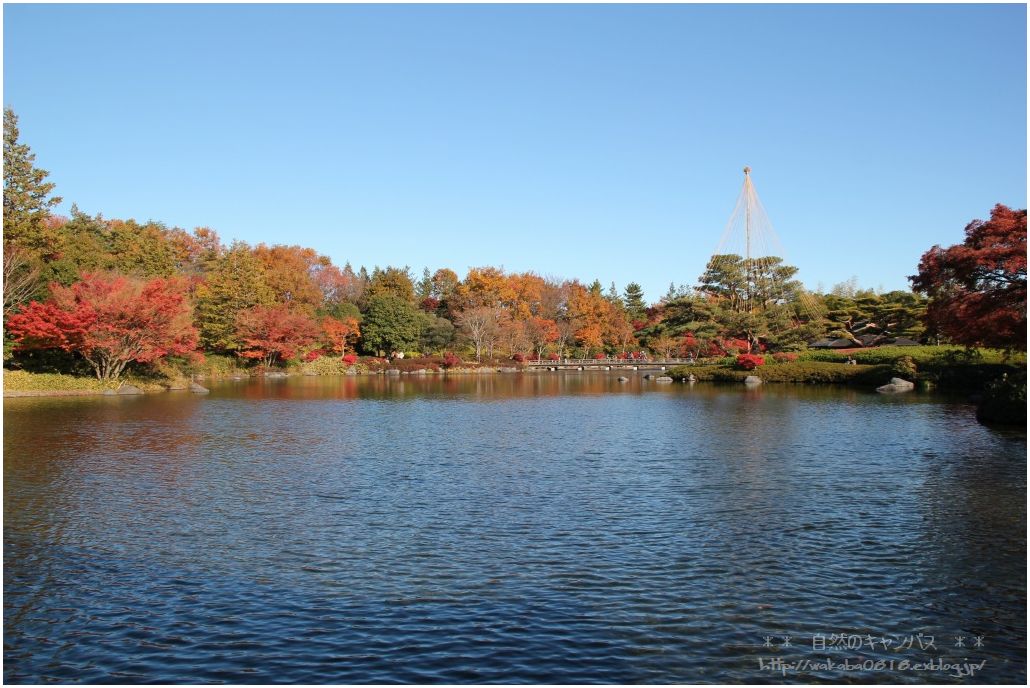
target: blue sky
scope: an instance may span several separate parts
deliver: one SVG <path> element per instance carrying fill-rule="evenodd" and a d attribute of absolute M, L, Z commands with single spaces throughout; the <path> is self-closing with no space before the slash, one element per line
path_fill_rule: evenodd
<path fill-rule="evenodd" d="M 643 286 L 648 300 L 658 300 L 670 282 L 693 284 L 718 244 L 742 182 L 741 168 L 747 164 L 788 259 L 811 289 L 856 277 L 864 287 L 904 288 L 926 248 L 960 242 L 966 222 L 986 216 L 995 202 L 1026 208 L 1026 9 L 1024 5 L 926 6 L 246 6 L 4 5 L 4 102 L 19 114 L 22 137 L 57 184 L 65 214 L 73 201 L 85 212 L 216 229 L 224 240 L 301 244 L 328 254 L 337 264 L 451 267 L 462 275 L 470 265 L 502 265 L 509 270 Z"/>

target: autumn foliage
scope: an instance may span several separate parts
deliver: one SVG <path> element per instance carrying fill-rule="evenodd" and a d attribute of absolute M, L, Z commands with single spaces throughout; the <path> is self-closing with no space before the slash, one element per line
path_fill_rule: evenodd
<path fill-rule="evenodd" d="M 196 349 L 198 334 L 192 323 L 192 311 L 186 296 L 187 284 L 185 280 L 174 278 L 156 278 L 146 281 L 115 275 L 87 274 L 71 287 L 51 284 L 51 298 L 43 303 L 33 302 L 9 319 L 7 329 L 19 349 L 58 349 L 79 354 L 92 366 L 98 379 L 106 380 L 116 379 L 130 362 L 150 363 L 168 355 L 188 354 Z"/>
<path fill-rule="evenodd" d="M 736 359 L 736 365 L 743 370 L 753 370 L 758 367 L 764 365 L 765 361 L 764 357 L 756 354 L 739 354 Z"/>
<path fill-rule="evenodd" d="M 965 227 L 965 242 L 946 248 L 935 246 L 922 256 L 918 274 L 911 278 L 914 290 L 930 295 L 927 313 L 929 325 L 957 344 L 1026 350 L 1027 285 L 1026 278 L 1027 256 L 1027 211 L 1011 209 L 1001 204 L 994 206 L 988 221 L 975 220 Z"/>
<path fill-rule="evenodd" d="M 341 320 L 326 316 L 321 323 L 323 340 L 330 350 L 342 356 L 354 347 L 360 334 L 359 324 L 356 318 L 352 317 L 345 318 Z"/>
<path fill-rule="evenodd" d="M 260 360 L 267 367 L 276 362 L 296 358 L 301 351 L 315 342 L 319 335 L 317 324 L 309 317 L 285 304 L 271 306 L 256 306 L 239 313 L 236 320 L 237 335 L 242 346 L 239 354 L 245 358 Z"/>

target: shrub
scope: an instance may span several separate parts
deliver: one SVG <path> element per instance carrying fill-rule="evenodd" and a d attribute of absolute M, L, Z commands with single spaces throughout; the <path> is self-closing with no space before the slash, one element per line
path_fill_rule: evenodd
<path fill-rule="evenodd" d="M 310 362 L 320 358 L 324 353 L 320 350 L 313 350 L 303 355 L 303 362 Z"/>
<path fill-rule="evenodd" d="M 736 357 L 735 363 L 737 367 L 744 370 L 753 370 L 758 367 L 764 365 L 765 361 L 764 357 L 754 354 L 741 354 Z"/>
<path fill-rule="evenodd" d="M 340 359 L 348 365 L 352 365 L 357 362 L 358 358 L 355 354 L 346 354 Z"/>
<path fill-rule="evenodd" d="M 597 353 L 592 357 L 596 360 L 603 360 L 606 358 L 605 354 L 601 353 Z"/>
<path fill-rule="evenodd" d="M 512 360 L 513 360 L 520 363 L 525 362 L 526 358 L 522 353 L 516 353 L 512 356 Z"/>
<path fill-rule="evenodd" d="M 913 381 L 915 380 L 917 373 L 917 368 L 915 362 L 911 356 L 901 356 L 895 360 L 892 366 L 892 373 L 894 376 Z"/>
<path fill-rule="evenodd" d="M 341 359 L 331 356 L 321 356 L 311 361 L 306 362 L 300 366 L 300 370 L 305 374 L 312 375 L 339 375 L 345 373 L 349 366 Z"/>
<path fill-rule="evenodd" d="M 1022 370 L 1009 374 L 1005 374 L 1000 378 L 988 384 L 977 410 L 977 418 L 980 422 L 1022 426 L 1026 426 L 1026 411 L 1027 407 L 1026 392 L 1026 371 Z"/>
<path fill-rule="evenodd" d="M 438 358 L 417 357 L 413 358 L 396 359 L 391 364 L 389 368 L 409 373 L 421 370 L 426 370 L 439 371 L 442 360 Z"/>
<path fill-rule="evenodd" d="M 215 354 L 206 354 L 201 362 L 180 368 L 188 375 L 197 374 L 212 378 L 244 375 L 248 375 L 249 371 L 242 365 L 244 361 L 240 357 Z"/>
<path fill-rule="evenodd" d="M 798 360 L 799 356 L 797 353 L 781 352 L 777 352 L 772 355 L 772 357 L 775 361 L 779 363 L 783 363 L 794 362 Z"/>
<path fill-rule="evenodd" d="M 746 340 L 733 338 L 727 338 L 717 341 L 718 346 L 727 354 L 735 354 L 748 351 L 748 341 Z"/>
<path fill-rule="evenodd" d="M 553 361 L 558 361 L 559 357 L 557 353 L 556 353 L 551 352 L 548 356 L 548 360 Z"/>
<path fill-rule="evenodd" d="M 445 369 L 453 368 L 461 364 L 461 359 L 452 352 L 448 352 L 444 355 L 442 364 Z"/>

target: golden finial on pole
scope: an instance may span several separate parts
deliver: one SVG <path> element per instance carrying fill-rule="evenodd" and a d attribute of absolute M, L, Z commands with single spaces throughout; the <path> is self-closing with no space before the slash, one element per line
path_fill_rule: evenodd
<path fill-rule="evenodd" d="M 743 169 L 745 176 L 749 175 L 751 169 L 749 166 L 745 166 Z"/>

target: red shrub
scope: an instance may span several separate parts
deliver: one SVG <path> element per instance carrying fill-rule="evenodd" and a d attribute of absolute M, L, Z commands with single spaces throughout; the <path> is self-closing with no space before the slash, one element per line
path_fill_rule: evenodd
<path fill-rule="evenodd" d="M 721 340 L 718 342 L 721 347 L 726 353 L 728 355 L 745 352 L 748 350 L 748 341 L 741 339 L 727 338 Z"/>
<path fill-rule="evenodd" d="M 515 361 L 520 363 L 525 362 L 526 358 L 523 354 L 519 353 L 515 353 L 512 358 Z"/>
<path fill-rule="evenodd" d="M 321 357 L 323 353 L 321 350 L 312 350 L 303 356 L 303 360 L 306 362 L 311 362 Z"/>
<path fill-rule="evenodd" d="M 593 358 L 596 360 L 602 360 L 606 358 L 605 354 L 601 353 L 596 353 Z"/>
<path fill-rule="evenodd" d="M 352 365 L 357 362 L 358 358 L 355 354 L 347 354 L 342 357 L 342 360 L 349 365 Z"/>
<path fill-rule="evenodd" d="M 443 358 L 443 366 L 446 368 L 451 368 L 456 366 L 461 363 L 461 359 L 451 352 L 446 352 Z"/>
<path fill-rule="evenodd" d="M 752 370 L 765 363 L 764 357 L 754 354 L 739 354 L 736 359 L 736 363 L 738 367 L 744 370 Z"/>
<path fill-rule="evenodd" d="M 784 352 L 777 352 L 772 355 L 773 359 L 781 363 L 793 362 L 798 360 L 798 354 L 794 353 Z"/>
<path fill-rule="evenodd" d="M 558 361 L 559 357 L 557 353 L 550 353 L 548 356 L 548 360 L 553 361 Z"/>

